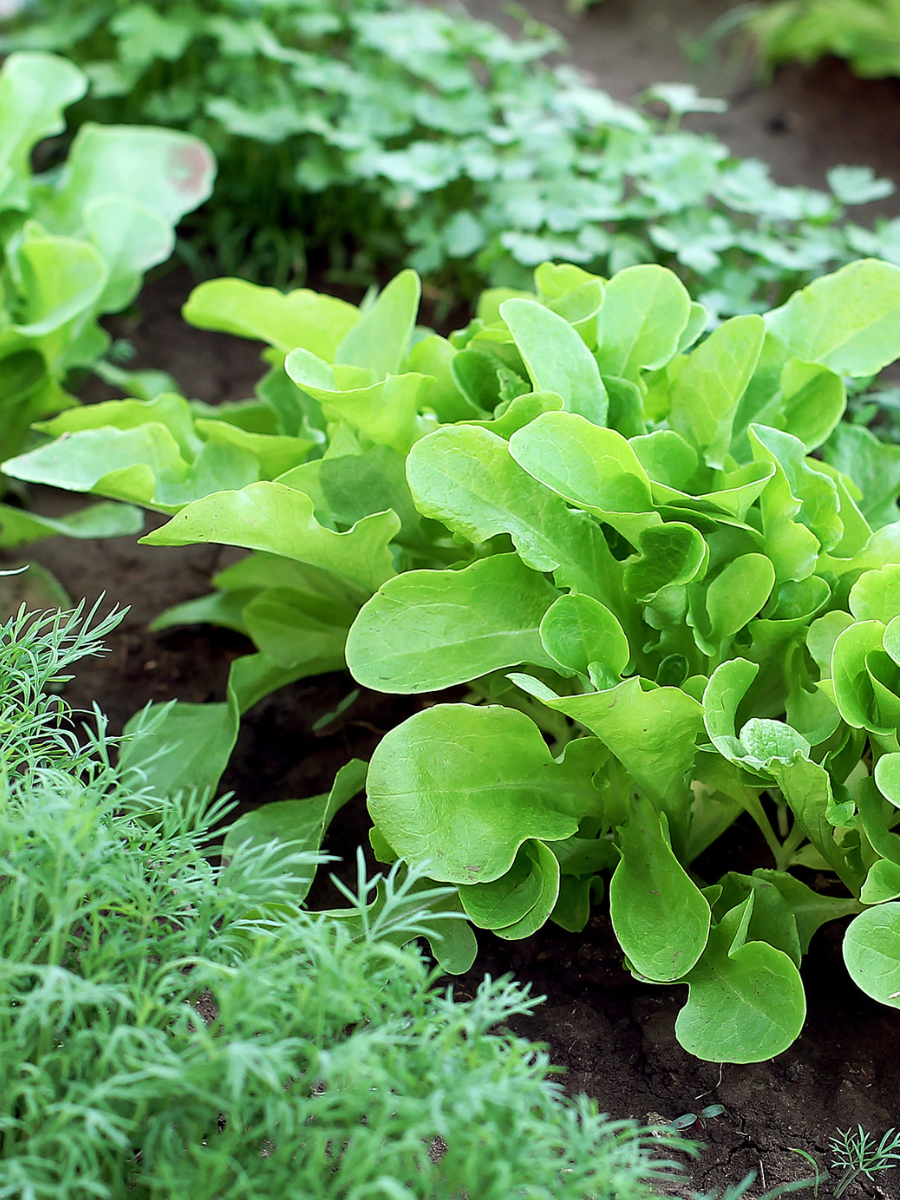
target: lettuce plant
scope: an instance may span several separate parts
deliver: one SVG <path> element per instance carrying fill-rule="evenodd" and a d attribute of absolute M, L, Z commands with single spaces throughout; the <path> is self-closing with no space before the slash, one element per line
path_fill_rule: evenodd
<path fill-rule="evenodd" d="M 900 356 L 900 267 L 868 259 L 820 279 L 768 314 L 734 316 L 703 339 L 709 316 L 668 269 L 635 265 L 604 281 L 572 265 L 539 267 L 533 294 L 487 291 L 470 326 L 446 340 L 414 328 L 419 281 L 406 271 L 363 310 L 301 290 L 286 296 L 231 279 L 200 286 L 186 308 L 195 322 L 269 340 L 271 370 L 254 400 L 216 415 L 173 396 L 71 410 L 44 427 L 59 438 L 4 465 L 11 475 L 128 500 L 174 514 L 145 541 L 159 546 L 208 541 L 242 546 L 254 552 L 218 577 L 219 591 L 161 618 L 214 621 L 248 632 L 259 652 L 235 663 L 225 704 L 171 709 L 162 728 L 171 746 L 159 770 L 211 786 L 233 744 L 240 712 L 277 683 L 347 663 L 360 685 L 410 695 L 468 684 L 468 702 L 431 705 L 388 733 L 374 754 L 367 780 L 373 846 L 384 861 L 401 860 L 456 888 L 454 903 L 474 924 L 512 940 L 550 921 L 580 930 L 608 872 L 610 917 L 629 967 L 639 978 L 689 987 L 675 1031 L 688 1051 L 712 1061 L 752 1062 L 781 1052 L 800 1033 L 806 1008 L 798 964 L 821 923 L 854 913 L 844 944 L 848 970 L 865 992 L 894 1008 L 900 991 L 900 766 L 900 519 L 900 450 L 843 421 L 848 381 L 866 381 Z M 767 848 L 764 860 L 716 877 L 716 842 L 738 817 L 756 822 Z M 457 969 L 473 951 L 457 936 L 445 957 Z M 294 817 L 280 809 L 286 838 Z"/>
<path fill-rule="evenodd" d="M 827 191 L 778 187 L 760 160 L 735 160 L 721 142 L 679 129 L 681 115 L 724 107 L 684 85 L 660 85 L 645 95 L 669 109 L 667 122 L 613 100 L 567 65 L 551 69 L 539 61 L 560 43 L 554 32 L 531 23 L 521 41 L 510 39 L 488 23 L 399 0 L 211 0 L 192 6 L 157 0 L 123 6 L 119 0 L 33 0 L 0 47 L 65 51 L 85 68 L 93 86 L 74 117 L 181 125 L 208 140 L 221 164 L 216 196 L 200 215 L 188 251 L 211 254 L 220 269 L 283 282 L 303 271 L 307 252 L 368 281 L 379 265 L 407 264 L 458 294 L 475 295 L 485 283 L 527 287 L 532 269 L 546 259 L 571 261 L 604 275 L 638 262 L 657 261 L 674 268 L 713 313 L 764 311 L 814 276 L 855 256 L 853 229 L 842 224 L 843 207 L 887 194 L 892 185 L 864 168 L 836 168 Z M 897 260 L 896 237 L 864 251 Z"/>
<path fill-rule="evenodd" d="M 863 77 L 884 77 L 900 73 L 900 4 L 895 0 L 779 0 L 766 6 L 753 5 L 742 23 L 755 38 L 763 64 L 770 65 L 795 60 L 808 65 L 827 55 L 834 55 L 848 60 L 854 72 Z"/>
<path fill-rule="evenodd" d="M 93 625 L 79 613 L 22 613 L 0 627 L 0 710 L 4 731 L 0 761 L 0 1015 L 0 1192 L 48 1200 L 118 1200 L 190 1195 L 206 1200 L 293 1194 L 300 1178 L 304 1196 L 482 1197 L 503 1200 L 515 1193 L 575 1200 L 649 1200 L 674 1165 L 653 1153 L 662 1147 L 630 1122 L 611 1122 L 585 1097 L 565 1099 L 543 1048 L 492 1028 L 538 1003 L 513 981 L 485 979 L 472 1000 L 460 1002 L 435 986 L 436 974 L 409 940 L 435 924 L 430 909 L 441 894 L 393 871 L 378 885 L 361 874 L 359 893 L 332 914 L 301 909 L 294 891 L 316 865 L 308 852 L 274 858 L 271 845 L 241 838 L 224 866 L 212 867 L 202 852 L 229 806 L 155 792 L 140 776 L 110 765 L 112 745 L 101 725 L 85 747 L 66 730 L 66 705 L 43 689 L 64 679 L 65 666 L 96 650 L 117 614 Z"/>
<path fill-rule="evenodd" d="M 110 337 L 98 324 L 99 316 L 124 309 L 134 300 L 146 270 L 171 256 L 176 222 L 210 194 L 214 165 L 208 149 L 195 137 L 166 130 L 85 124 L 73 142 L 65 162 L 36 176 L 31 169 L 32 152 L 39 142 L 65 129 L 63 110 L 84 94 L 89 81 L 77 67 L 56 55 L 38 52 L 10 54 L 0 70 L 0 318 L 0 443 L 5 457 L 20 450 L 32 422 L 78 403 L 64 387 L 70 372 L 95 365 L 109 347 Z M 105 505 L 62 522 L 67 533 L 87 537 L 138 531 L 139 514 L 119 506 Z M 57 531 L 54 523 L 4 507 L 0 512 L 0 545 L 9 546 Z"/>

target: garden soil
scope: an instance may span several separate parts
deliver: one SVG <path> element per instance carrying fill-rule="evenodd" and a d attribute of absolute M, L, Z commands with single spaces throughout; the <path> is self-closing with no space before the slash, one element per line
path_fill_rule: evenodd
<path fill-rule="evenodd" d="M 511 971 L 547 1000 L 532 1016 L 513 1021 L 516 1031 L 548 1043 L 553 1060 L 566 1068 L 566 1088 L 589 1093 L 612 1116 L 668 1121 L 718 1102 L 725 1114 L 693 1131 L 706 1146 L 689 1171 L 694 1188 L 719 1191 L 754 1170 L 758 1177 L 749 1194 L 810 1174 L 795 1146 L 827 1165 L 829 1134 L 859 1124 L 877 1134 L 900 1122 L 900 1015 L 869 1001 L 850 984 L 840 958 L 841 923 L 817 933 L 804 969 L 810 1011 L 804 1032 L 792 1048 L 768 1064 L 720 1066 L 691 1059 L 674 1040 L 674 1023 L 687 989 L 642 985 L 625 972 L 602 905 L 582 935 L 568 935 L 551 926 L 526 941 L 508 944 L 484 934 L 475 970 L 455 983 L 457 996 L 471 995 L 486 970 L 495 976 Z M 151 700 L 223 700 L 228 666 L 250 646 L 237 634 L 200 627 L 149 634 L 146 623 L 166 606 L 206 593 L 211 576 L 238 555 L 227 548 L 154 549 L 127 538 L 87 543 L 54 537 L 32 548 L 31 557 L 54 572 L 72 597 L 131 606 L 119 629 L 108 638 L 109 655 L 82 664 L 67 696 L 78 707 L 99 703 L 116 733 L 135 710 Z M 757 86 L 745 60 L 720 56 L 704 66 L 700 81 L 706 94 L 727 95 L 733 103 L 727 115 L 690 118 L 691 128 L 712 129 L 738 153 L 766 158 L 780 183 L 822 186 L 826 169 L 841 162 L 866 163 L 900 183 L 900 81 L 857 81 L 837 61 L 780 71 L 771 87 Z M 340 715 L 327 719 L 354 688 L 348 675 L 336 674 L 292 685 L 257 705 L 246 718 L 225 786 L 234 790 L 243 810 L 273 800 L 327 791 L 336 770 L 352 756 L 369 757 L 382 733 L 430 700 L 362 693 Z M 572 59 L 619 99 L 629 100 L 652 82 L 691 79 L 678 42 L 699 35 L 728 5 L 712 0 L 605 0 L 576 23 L 557 0 L 528 0 L 525 6 L 536 18 L 555 24 L 570 41 Z M 112 320 L 113 334 L 131 339 L 138 353 L 133 365 L 168 369 L 187 394 L 212 402 L 245 397 L 260 373 L 259 345 L 188 328 L 179 317 L 191 281 L 182 268 L 148 284 L 133 315 Z M 338 815 L 327 849 L 349 860 L 367 831 L 364 803 L 358 799 Z M 854 1185 L 847 1195 L 900 1198 L 900 1169 Z M 38 511 L 57 514 L 78 506 L 80 500 L 37 488 L 30 499 Z M 740 867 L 754 832 L 737 826 L 727 848 L 729 867 Z M 468 0 L 472 14 L 508 23 L 501 0 Z M 335 899 L 324 881 L 315 893 L 326 905 Z M 893 216 L 900 208 L 894 199 L 880 206 Z M 102 399 L 102 389 L 92 386 L 85 398 Z"/>

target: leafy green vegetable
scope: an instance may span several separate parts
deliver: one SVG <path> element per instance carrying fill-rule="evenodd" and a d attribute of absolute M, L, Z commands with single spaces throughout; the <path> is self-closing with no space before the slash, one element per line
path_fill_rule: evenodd
<path fill-rule="evenodd" d="M 618 845 L 621 860 L 610 882 L 610 913 L 616 935 L 633 969 L 656 982 L 669 982 L 681 978 L 692 968 L 703 953 L 709 937 L 711 916 L 709 904 L 680 865 L 669 844 L 664 817 L 644 798 L 636 803 L 628 823 L 622 827 Z M 676 907 L 680 917 L 677 940 L 671 941 L 672 924 L 666 917 L 666 908 Z"/>
<path fill-rule="evenodd" d="M 747 923 L 753 910 L 754 892 L 740 907 L 730 911 L 713 930 L 701 961 L 683 977 L 689 986 L 689 999 L 676 1020 L 676 1033 L 682 1045 L 697 1057 L 714 1060 L 719 1056 L 732 1062 L 751 1062 L 774 1055 L 799 1035 L 807 1012 L 800 972 L 785 952 L 762 940 L 745 941 Z"/>
<path fill-rule="evenodd" d="M 732 318 L 703 339 L 706 320 L 674 274 L 648 263 L 601 282 L 577 267 L 540 266 L 534 294 L 488 291 L 469 326 L 445 339 L 414 327 L 418 281 L 406 272 L 360 310 L 297 292 L 278 302 L 252 285 L 203 284 L 187 307 L 205 322 L 269 339 L 269 371 L 252 400 L 214 412 L 171 395 L 68 411 L 42 427 L 58 437 L 3 465 L 12 476 L 134 499 L 173 515 L 146 540 L 155 545 L 221 541 L 253 551 L 214 580 L 218 592 L 163 614 L 156 626 L 207 620 L 247 633 L 258 652 L 234 663 L 225 703 L 164 709 L 133 764 L 164 788 L 216 786 L 247 708 L 283 682 L 347 664 L 360 685 L 408 695 L 468 684 L 465 700 L 428 706 L 388 733 L 375 751 L 366 781 L 375 852 L 453 886 L 455 911 L 504 938 L 526 937 L 548 919 L 574 931 L 584 926 L 603 871 L 611 870 L 610 913 L 628 965 L 640 977 L 689 987 L 676 1032 L 690 1052 L 715 1061 L 754 1062 L 782 1052 L 800 1032 L 806 1007 L 797 967 L 819 925 L 849 913 L 866 919 L 847 934 L 848 965 L 865 990 L 884 998 L 869 937 L 900 894 L 900 482 L 895 449 L 845 421 L 846 379 L 867 378 L 900 357 L 900 267 L 867 259 L 818 280 L 770 313 Z M 738 818 L 758 824 L 768 853 L 742 873 L 699 879 L 695 863 Z M 255 818 L 287 845 L 320 829 L 343 794 L 340 780 L 333 795 Z M 473 943 L 447 935 L 435 950 L 453 971 L 472 961 Z M 790 872 L 801 867 L 835 875 L 841 895 L 822 897 Z"/>
<path fill-rule="evenodd" d="M 523 713 L 500 706 L 443 705 L 425 710 L 386 735 L 388 746 L 373 764 L 368 789 L 379 833 L 398 854 L 411 860 L 426 860 L 434 878 L 460 883 L 488 882 L 499 878 L 511 869 L 518 850 L 528 839 L 561 840 L 577 833 L 581 807 L 598 814 L 602 806 L 583 752 L 556 763 L 536 727 Z M 420 759 L 420 746 L 426 750 L 421 760 L 428 775 L 420 787 L 411 788 L 403 760 Z M 497 743 L 507 748 L 510 766 L 498 779 L 495 756 Z M 579 751 L 595 752 L 596 766 L 602 765 L 602 750 L 585 744 Z M 490 810 L 480 802 L 483 792 L 493 793 Z M 428 812 L 420 808 L 420 796 L 428 792 Z"/>
<path fill-rule="evenodd" d="M 780 0 L 748 15 L 746 25 L 757 43 L 763 62 L 769 64 L 792 60 L 809 64 L 827 55 L 848 59 L 854 71 L 864 77 L 894 76 L 900 72 L 900 7 L 894 0 Z M 838 195 L 878 199 L 887 194 L 864 168 L 837 168 L 838 174 L 830 183 Z"/>
<path fill-rule="evenodd" d="M 21 450 L 33 422 L 78 403 L 64 387 L 70 372 L 95 365 L 110 346 L 110 336 L 97 324 L 100 315 L 121 310 L 134 300 L 146 270 L 171 256 L 177 221 L 210 194 L 214 165 L 209 149 L 195 137 L 167 130 L 84 124 L 72 143 L 66 161 L 52 171 L 34 175 L 31 156 L 39 142 L 65 129 L 63 110 L 82 96 L 89 85 L 86 76 L 67 60 L 37 50 L 10 54 L 0 70 L 0 442 L 5 458 Z M 136 511 L 107 504 L 57 523 L 0 505 L 0 546 L 9 548 L 59 531 L 86 538 L 137 532 L 141 517 Z"/>
<path fill-rule="evenodd" d="M 61 534 L 80 539 L 89 539 L 133 535 L 142 531 L 144 524 L 142 513 L 134 506 L 102 502 L 63 517 L 55 518 L 28 512 L 9 505 L 0 504 L 0 547 L 11 549 L 51 536 Z"/>
<path fill-rule="evenodd" d="M 493 670 L 513 666 L 525 660 L 555 668 L 556 661 L 542 647 L 542 621 L 558 595 L 541 574 L 524 566 L 516 554 L 500 554 L 475 562 L 457 571 L 418 571 L 397 576 L 372 599 L 383 612 L 375 639 L 368 638 L 366 627 L 358 627 L 348 642 L 348 655 L 361 665 L 357 673 L 358 682 L 377 688 L 386 678 L 398 690 L 412 693 L 434 689 L 434 676 L 440 676 L 439 688 L 472 679 L 472 671 L 483 673 L 487 654 Z M 498 633 L 496 621 L 484 618 L 496 608 L 503 609 L 505 633 Z M 402 657 L 410 664 L 405 680 L 397 677 Z M 423 683 L 422 658 L 435 661 L 426 668 L 429 683 Z M 385 661 L 388 675 L 381 675 L 381 661 Z"/>
<path fill-rule="evenodd" d="M 530 271 L 546 259 L 565 260 L 606 276 L 634 264 L 658 261 L 677 270 L 713 316 L 763 311 L 815 276 L 862 253 L 898 260 L 896 229 L 868 230 L 842 223 L 843 207 L 890 193 L 891 183 L 856 167 L 839 167 L 830 176 L 830 191 L 778 187 L 760 160 L 735 160 L 723 143 L 678 128 L 686 112 L 722 112 L 723 102 L 702 97 L 689 85 L 659 84 L 642 98 L 667 107 L 667 121 L 615 102 L 570 65 L 550 67 L 542 61 L 562 44 L 556 32 L 532 22 L 518 41 L 467 15 L 399 0 L 282 0 L 239 7 L 230 0 L 208 0 L 200 9 L 154 0 L 122 8 L 116 0 L 36 0 L 25 7 L 0 42 L 0 50 L 38 49 L 62 51 L 82 66 L 92 84 L 72 118 L 177 125 L 207 139 L 221 164 L 217 193 L 196 219 L 188 254 L 215 259 L 219 270 L 285 283 L 324 257 L 342 277 L 368 281 L 379 266 L 407 264 L 457 295 L 473 296 L 484 284 L 527 289 Z M 856 0 L 817 0 L 822 7 Z M 629 375 L 600 363 L 610 376 Z M 551 367 L 533 363 L 541 379 Z"/>
<path fill-rule="evenodd" d="M 897 952 L 898 936 L 900 929 L 900 905 L 895 903 L 878 903 L 859 915 L 848 930 L 844 943 L 844 956 L 848 971 L 859 987 L 875 1000 L 892 1007 L 900 1007 L 900 957 Z"/>

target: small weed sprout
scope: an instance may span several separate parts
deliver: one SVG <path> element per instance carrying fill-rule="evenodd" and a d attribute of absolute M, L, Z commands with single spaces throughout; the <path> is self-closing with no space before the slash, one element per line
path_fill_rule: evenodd
<path fill-rule="evenodd" d="M 703 1108 L 699 1114 L 689 1113 L 680 1116 L 671 1122 L 672 1129 L 679 1133 L 699 1123 L 700 1127 L 705 1127 L 706 1122 L 717 1118 L 725 1114 L 725 1108 L 720 1104 L 712 1104 Z"/>
<path fill-rule="evenodd" d="M 813 1182 L 814 1192 L 813 1191 L 814 1198 L 818 1196 L 818 1192 L 820 1184 L 829 1178 L 828 1174 L 820 1171 L 818 1164 L 812 1155 L 807 1151 L 803 1149 L 794 1147 L 789 1147 L 790 1152 L 797 1154 L 810 1164 L 816 1172 L 815 1178 Z"/>

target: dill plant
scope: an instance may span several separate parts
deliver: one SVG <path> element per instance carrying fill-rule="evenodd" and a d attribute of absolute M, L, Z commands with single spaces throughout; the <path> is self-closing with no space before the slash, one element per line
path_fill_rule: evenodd
<path fill-rule="evenodd" d="M 885 1133 L 878 1144 L 859 1124 L 856 1131 L 838 1129 L 828 1142 L 832 1154 L 831 1168 L 840 1169 L 843 1173 L 834 1190 L 834 1197 L 841 1197 L 850 1185 L 861 1175 L 872 1181 L 873 1173 L 895 1168 L 900 1162 L 900 1135 L 892 1128 Z"/>
<path fill-rule="evenodd" d="M 203 853 L 230 803 L 155 794 L 140 774 L 115 767 L 101 715 L 85 746 L 72 735 L 68 707 L 52 690 L 74 659 L 100 649 L 99 639 L 120 618 L 77 612 L 18 616 L 0 627 L 0 1060 L 0 1197 L 132 1200 L 190 1195 L 193 1200 L 266 1197 L 426 1198 L 595 1197 L 642 1200 L 671 1165 L 652 1157 L 648 1138 L 628 1122 L 609 1122 L 587 1098 L 565 1099 L 543 1048 L 493 1027 L 537 1003 L 519 984 L 485 979 L 474 998 L 461 1002 L 435 988 L 435 974 L 416 946 L 402 945 L 428 927 L 433 892 L 421 892 L 414 874 L 367 882 L 360 859 L 360 884 L 345 910 L 309 913 L 292 902 L 290 885 L 316 865 L 311 855 L 273 858 L 272 846 L 240 847 L 227 865 L 215 866 Z"/>

